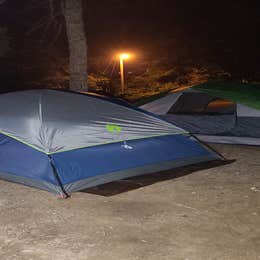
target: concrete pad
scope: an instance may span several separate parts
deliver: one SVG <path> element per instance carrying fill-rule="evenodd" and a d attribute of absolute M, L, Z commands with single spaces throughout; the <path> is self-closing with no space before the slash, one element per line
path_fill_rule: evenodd
<path fill-rule="evenodd" d="M 212 259 L 217 260 L 260 259 L 260 147 L 222 145 L 212 146 L 229 159 L 237 159 L 233 163 L 205 170 L 201 170 L 191 173 L 186 170 L 174 170 L 178 178 L 163 178 L 147 186 L 149 176 L 114 183 L 74 194 L 69 200 L 58 200 L 53 194 L 16 184 L 0 181 L 0 259 L 7 260 L 53 259 L 58 260 L 76 259 L 83 260 L 139 260 L 176 260 Z"/>

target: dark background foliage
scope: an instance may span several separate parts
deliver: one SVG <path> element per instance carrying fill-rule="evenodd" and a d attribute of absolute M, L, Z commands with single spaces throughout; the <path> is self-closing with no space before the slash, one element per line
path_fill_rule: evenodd
<path fill-rule="evenodd" d="M 108 80 L 115 89 L 118 82 L 118 64 L 111 58 L 115 52 L 126 49 L 136 53 L 136 58 L 127 64 L 129 87 L 134 84 L 139 86 L 146 85 L 143 91 L 148 91 L 156 85 L 155 91 L 168 84 L 167 88 L 173 87 L 168 83 L 189 84 L 195 76 L 198 81 L 221 75 L 228 76 L 239 80 L 243 79 L 258 81 L 260 76 L 259 64 L 260 54 L 259 46 L 260 6 L 256 1 L 243 1 L 169 0 L 113 0 L 109 1 L 105 0 L 83 0 L 84 8 L 84 17 L 88 41 L 90 84 L 94 86 L 98 80 Z M 66 35 L 64 27 L 60 28 L 60 24 L 64 22 L 59 12 L 59 5 L 55 6 L 57 14 L 56 21 L 48 26 L 49 5 L 44 1 L 28 1 L 10 0 L 0 7 L 0 27 L 6 30 L 6 36 L 10 42 L 10 51 L 1 58 L 0 64 L 1 68 L 0 77 L 2 88 L 17 88 L 45 86 L 58 87 L 66 87 L 68 79 L 68 55 Z"/>

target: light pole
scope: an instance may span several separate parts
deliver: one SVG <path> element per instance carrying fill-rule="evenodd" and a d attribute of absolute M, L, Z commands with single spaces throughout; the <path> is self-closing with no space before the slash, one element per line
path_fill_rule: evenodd
<path fill-rule="evenodd" d="M 126 53 L 123 53 L 119 55 L 120 64 L 120 68 L 121 84 L 121 92 L 124 93 L 125 87 L 125 81 L 124 66 L 124 60 L 129 59 L 130 55 Z"/>

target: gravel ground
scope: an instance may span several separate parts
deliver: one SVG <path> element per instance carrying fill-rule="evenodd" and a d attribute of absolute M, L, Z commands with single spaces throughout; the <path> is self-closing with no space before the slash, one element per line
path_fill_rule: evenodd
<path fill-rule="evenodd" d="M 27 260 L 33 259 L 78 260 L 141 260 L 210 259 L 222 260 L 229 259 L 260 259 L 260 147 L 218 145 L 212 146 L 229 159 L 236 159 L 235 162 L 205 170 L 198 170 L 191 173 L 187 169 L 175 170 L 169 173 L 163 173 L 156 177 L 150 176 L 121 181 L 73 194 L 72 198 L 65 200 L 60 200 L 50 193 L 11 183 L 0 181 L 0 260 L 16 259 Z M 168 174 L 171 178 L 164 178 Z"/>

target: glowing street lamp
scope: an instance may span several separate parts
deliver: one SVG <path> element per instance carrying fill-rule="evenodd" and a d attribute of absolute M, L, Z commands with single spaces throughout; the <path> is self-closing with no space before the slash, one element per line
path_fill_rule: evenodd
<path fill-rule="evenodd" d="M 124 60 L 126 60 L 130 58 L 130 54 L 126 53 L 121 53 L 119 56 L 120 64 L 120 68 L 121 84 L 121 92 L 124 93 L 125 86 L 125 82 L 124 67 Z"/>

